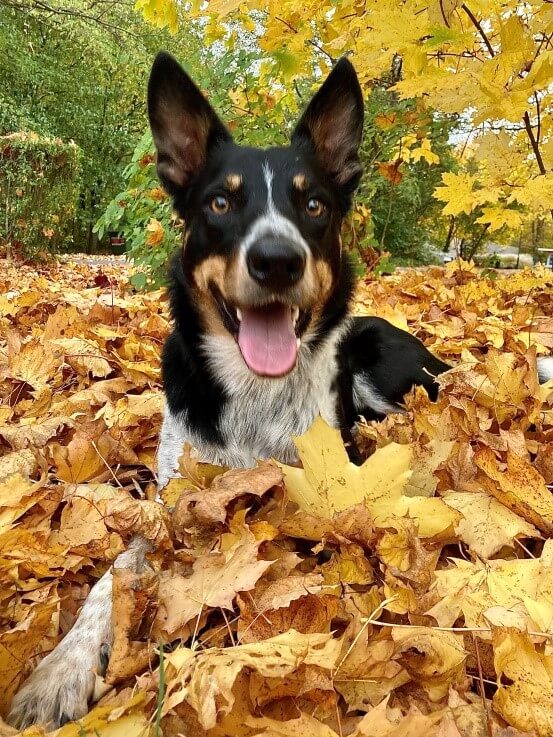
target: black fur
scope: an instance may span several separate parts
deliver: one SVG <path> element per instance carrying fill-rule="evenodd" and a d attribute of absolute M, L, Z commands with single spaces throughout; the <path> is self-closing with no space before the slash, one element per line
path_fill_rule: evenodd
<path fill-rule="evenodd" d="M 420 385 L 424 387 L 432 401 L 437 400 L 438 386 L 433 378 L 448 370 L 450 366 L 430 353 L 418 339 L 381 318 L 375 317 L 358 317 L 353 320 L 352 329 L 341 343 L 340 350 L 345 381 L 350 381 L 355 376 L 367 377 L 385 400 L 394 405 L 400 406 L 404 397 L 414 385 Z M 354 410 L 351 401 L 345 419 L 346 425 L 351 426 L 360 413 L 368 420 L 382 419 L 384 415 L 367 406 Z"/>

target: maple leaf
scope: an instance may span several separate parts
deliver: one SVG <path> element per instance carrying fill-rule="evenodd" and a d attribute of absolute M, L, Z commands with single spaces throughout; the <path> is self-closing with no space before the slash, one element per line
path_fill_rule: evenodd
<path fill-rule="evenodd" d="M 507 465 L 506 469 L 501 468 L 493 451 L 487 447 L 482 447 L 475 454 L 475 463 L 483 472 L 480 477 L 482 483 L 491 494 L 515 513 L 549 535 L 553 533 L 553 499 L 547 487 L 543 478 L 528 461 L 511 451 L 507 451 Z"/>
<path fill-rule="evenodd" d="M 122 705 L 117 703 L 103 706 L 97 706 L 77 722 L 68 723 L 56 732 L 59 737 L 80 737 L 99 734 L 108 737 L 142 737 L 149 732 L 149 724 L 143 709 L 145 694 L 139 692 L 127 698 Z M 34 737 L 31 731 L 30 737 Z"/>
<path fill-rule="evenodd" d="M 235 499 L 249 495 L 259 497 L 282 482 L 282 473 L 277 466 L 269 464 L 264 464 L 252 469 L 232 470 L 216 476 L 207 490 L 194 488 L 184 491 L 177 501 L 173 515 L 173 526 L 176 531 L 187 529 L 197 525 L 208 526 L 213 526 L 224 522 L 227 517 L 227 506 Z"/>
<path fill-rule="evenodd" d="M 435 188 L 434 196 L 439 200 L 447 203 L 443 210 L 444 215 L 458 215 L 462 213 L 470 213 L 479 204 L 480 200 L 476 194 L 474 188 L 476 181 L 476 176 L 462 172 L 458 174 L 447 172 L 442 174 L 442 178 L 443 186 Z"/>
<path fill-rule="evenodd" d="M 497 553 L 504 547 L 515 548 L 515 539 L 527 537 L 540 537 L 538 530 L 498 501 L 494 497 L 482 492 L 456 492 L 450 491 L 443 496 L 445 503 L 463 514 L 463 519 L 456 525 L 456 532 L 475 554 L 485 559 L 490 558 Z"/>
<path fill-rule="evenodd" d="M 455 559 L 449 569 L 435 571 L 435 586 L 439 601 L 426 612 L 435 618 L 440 626 L 451 627 L 460 615 L 464 616 L 466 626 L 487 628 L 491 624 L 513 626 L 534 631 L 549 632 L 553 627 L 553 593 L 551 589 L 551 577 L 553 548 L 549 540 L 545 543 L 541 558 L 536 559 L 494 560 L 487 561 L 486 565 L 480 562 L 474 563 Z"/>
<path fill-rule="evenodd" d="M 158 577 L 150 568 L 136 572 L 128 568 L 114 567 L 112 588 L 113 608 L 114 637 L 106 679 L 108 683 L 114 683 L 140 673 L 150 662 L 151 652 L 146 643 L 138 639 L 139 630 L 147 624 L 146 611 L 155 601 L 158 585 Z"/>
<path fill-rule="evenodd" d="M 392 638 L 396 646 L 395 650 L 397 662 L 409 673 L 411 677 L 427 691 L 431 701 L 437 701 L 447 694 L 452 684 L 461 683 L 465 675 L 465 664 L 467 656 L 462 635 L 458 633 L 438 631 L 431 628 L 419 627 L 406 628 L 398 628 L 392 629 Z"/>
<path fill-rule="evenodd" d="M 377 167 L 380 174 L 392 184 L 396 185 L 400 184 L 403 178 L 403 174 L 400 169 L 404 161 L 400 158 L 393 162 L 384 162 L 378 163 Z"/>
<path fill-rule="evenodd" d="M 16 473 L 7 477 L 0 484 L 0 533 L 5 531 L 30 508 L 44 497 L 46 491 L 44 488 L 44 480 L 33 482 L 19 473 Z"/>
<path fill-rule="evenodd" d="M 121 534 L 134 535 L 139 534 L 152 543 L 155 548 L 160 550 L 167 547 L 171 547 L 170 537 L 168 529 L 168 514 L 166 509 L 159 503 L 147 500 L 137 500 L 129 496 L 125 497 L 120 494 L 113 496 L 105 506 L 105 523 L 107 527 Z"/>
<path fill-rule="evenodd" d="M 0 436 L 15 450 L 19 450 L 30 447 L 35 448 L 44 447 L 51 439 L 56 437 L 67 428 L 73 428 L 75 423 L 70 417 L 64 416 L 53 416 L 37 422 L 35 418 L 25 418 L 18 424 L 14 426 L 0 427 Z"/>
<path fill-rule="evenodd" d="M 27 478 L 33 475 L 38 466 L 34 453 L 29 449 L 7 453 L 0 458 L 0 481 L 4 481 L 7 477 L 17 473 L 22 475 Z"/>
<path fill-rule="evenodd" d="M 403 516 L 409 514 L 417 519 L 421 536 L 434 536 L 449 529 L 457 518 L 448 511 L 441 499 L 404 496 L 403 492 L 411 475 L 410 467 L 413 450 L 407 445 L 390 444 L 378 450 L 361 466 L 355 466 L 349 460 L 338 430 L 331 428 L 319 417 L 305 434 L 295 440 L 304 469 L 279 464 L 284 473 L 285 483 L 290 499 L 298 504 L 302 510 L 316 515 L 329 517 L 354 505 L 362 503 L 367 506 L 376 526 L 385 526 L 393 516 Z"/>
<path fill-rule="evenodd" d="M 524 731 L 534 731 L 539 735 L 545 737 L 553 732 L 553 656 L 542 655 L 531 641 L 528 635 L 516 630 L 494 628 L 492 634 L 494 649 L 494 663 L 500 685 L 493 699 L 494 708 L 507 722 Z M 508 679 L 510 685 L 502 685 L 501 678 Z"/>
<path fill-rule="evenodd" d="M 251 596 L 240 596 L 238 600 L 240 611 L 240 618 L 238 626 L 238 632 L 241 642 L 259 642 L 293 629 L 304 634 L 330 632 L 330 622 L 337 616 L 339 609 L 339 601 L 336 595 L 315 595 L 304 591 L 300 598 L 292 600 L 288 606 L 275 609 L 262 608 L 255 599 L 255 594 Z"/>
<path fill-rule="evenodd" d="M 97 343 L 80 338 L 58 338 L 51 342 L 53 346 L 60 349 L 64 356 L 65 360 L 79 372 L 90 373 L 94 376 L 102 378 L 107 376 L 112 372 L 112 368 L 104 356 L 101 355 L 100 349 Z"/>
<path fill-rule="evenodd" d="M 260 543 L 247 527 L 239 527 L 227 540 L 227 547 L 218 552 L 202 554 L 193 564 L 191 574 L 187 576 L 166 572 L 162 573 L 159 588 L 160 607 L 154 625 L 155 631 L 170 639 L 183 635 L 189 623 L 196 619 L 208 607 L 218 607 L 230 609 L 234 598 L 238 592 L 251 590 L 261 576 L 271 565 L 271 561 L 258 560 L 257 554 Z"/>
<path fill-rule="evenodd" d="M 165 236 L 165 232 L 164 228 L 162 224 L 158 219 L 152 218 L 146 227 L 146 230 L 148 234 L 146 240 L 147 245 L 152 246 L 156 246 L 160 244 L 163 240 Z"/>
<path fill-rule="evenodd" d="M 477 223 L 488 224 L 490 233 L 505 228 L 503 227 L 515 230 L 520 228 L 523 220 L 522 214 L 516 210 L 499 207 L 483 207 L 482 214 L 476 221 Z"/>
<path fill-rule="evenodd" d="M 28 675 L 26 668 L 30 658 L 41 652 L 52 626 L 52 619 L 55 614 L 58 603 L 58 598 L 52 594 L 45 602 L 37 603 L 26 609 L 21 621 L 12 627 L 5 628 L 0 635 L 0 678 L 4 686 L 0 695 L 0 712 L 6 715 L 12 697 Z"/>
<path fill-rule="evenodd" d="M 341 642 L 328 634 L 302 634 L 290 629 L 290 631 L 259 643 L 240 645 L 230 649 L 211 649 L 196 653 L 183 647 L 167 655 L 167 697 L 163 708 L 164 712 L 185 701 L 193 707 L 203 728 L 210 729 L 215 725 L 220 715 L 228 714 L 232 709 L 235 699 L 232 689 L 238 675 L 245 667 L 268 678 L 283 678 L 294 672 L 302 665 L 312 665 L 331 671 L 341 650 Z"/>
<path fill-rule="evenodd" d="M 113 558 L 117 552 L 121 552 L 122 542 L 118 536 L 110 534 L 106 524 L 106 503 L 117 495 L 116 489 L 106 484 L 88 485 L 84 484 L 66 488 L 63 500 L 67 502 L 61 514 L 59 529 L 52 531 L 51 543 L 61 546 L 77 554 L 87 555 L 96 558 Z"/>
<path fill-rule="evenodd" d="M 56 467 L 58 478 L 71 483 L 78 483 L 99 478 L 106 474 L 106 464 L 113 444 L 105 434 L 96 441 L 89 439 L 87 433 L 78 429 L 73 438 L 67 445 L 53 444 L 50 447 L 52 458 Z"/>
<path fill-rule="evenodd" d="M 422 714 L 415 709 L 409 714 L 404 716 L 399 709 L 390 708 L 388 704 L 388 697 L 379 704 L 366 713 L 353 733 L 351 737 L 401 737 L 408 735 L 412 737 L 438 737 L 439 732 L 437 728 L 443 715 L 443 711 L 437 711 L 429 715 Z"/>

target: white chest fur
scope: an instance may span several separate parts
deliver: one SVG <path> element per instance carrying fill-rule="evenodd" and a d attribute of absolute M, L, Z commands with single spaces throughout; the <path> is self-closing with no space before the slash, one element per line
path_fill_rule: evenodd
<path fill-rule="evenodd" d="M 162 487 L 175 472 L 185 442 L 191 443 L 201 461 L 236 467 L 250 467 L 259 459 L 275 458 L 284 462 L 294 461 L 297 456 L 292 437 L 304 433 L 319 413 L 330 425 L 337 425 L 337 394 L 334 385 L 338 370 L 336 348 L 345 326 L 339 326 L 313 354 L 305 343 L 300 348 L 297 365 L 289 375 L 280 379 L 270 379 L 255 376 L 245 365 L 235 341 L 229 336 L 210 336 L 205 339 L 204 349 L 212 373 L 224 387 L 228 397 L 221 413 L 218 426 L 221 442 L 216 443 L 208 442 L 194 430 L 184 412 L 174 416 L 167 408 L 162 426 L 158 456 L 158 482 Z"/>

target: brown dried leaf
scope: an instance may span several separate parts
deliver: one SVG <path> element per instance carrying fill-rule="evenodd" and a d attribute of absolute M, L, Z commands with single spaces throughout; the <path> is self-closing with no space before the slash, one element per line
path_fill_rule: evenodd
<path fill-rule="evenodd" d="M 237 592 L 252 590 L 260 576 L 271 566 L 271 561 L 258 560 L 258 550 L 260 543 L 247 528 L 242 528 L 226 549 L 201 555 L 194 563 L 191 575 L 186 577 L 178 573 L 162 572 L 159 589 L 159 609 L 154 625 L 154 636 L 172 639 L 179 637 L 186 638 L 190 632 L 188 628 L 205 609 L 218 607 L 230 609 Z"/>
<path fill-rule="evenodd" d="M 151 646 L 138 637 L 139 633 L 147 633 L 148 615 L 150 620 L 158 588 L 158 576 L 150 568 L 137 572 L 128 568 L 114 567 L 113 572 L 113 582 L 112 586 L 114 635 L 114 640 L 105 681 L 112 684 L 138 674 L 147 667 L 153 654 Z"/>
<path fill-rule="evenodd" d="M 231 470 L 215 477 L 208 489 L 185 490 L 177 502 L 173 516 L 173 525 L 175 530 L 191 528 L 196 525 L 214 526 L 225 521 L 227 517 L 227 506 L 235 499 L 248 495 L 260 497 L 273 487 L 282 483 L 283 473 L 277 466 L 266 463 L 255 468 L 240 470 Z"/>

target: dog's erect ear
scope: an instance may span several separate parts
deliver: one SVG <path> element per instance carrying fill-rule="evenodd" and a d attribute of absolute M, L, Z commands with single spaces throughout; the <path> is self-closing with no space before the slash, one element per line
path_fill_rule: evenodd
<path fill-rule="evenodd" d="M 321 87 L 312 99 L 293 132 L 292 142 L 301 145 L 306 143 L 311 146 L 324 170 L 328 172 L 339 185 L 352 189 L 357 186 L 362 169 L 358 154 L 363 128 L 363 98 L 361 88 L 354 67 L 344 56 L 337 63 Z"/>
<path fill-rule="evenodd" d="M 154 141 L 157 151 L 157 168 L 160 179 L 170 193 L 175 193 L 180 188 L 186 187 L 190 181 L 201 169 L 205 162 L 208 150 L 213 145 L 223 140 L 231 140 L 230 134 L 198 88 L 174 58 L 169 54 L 162 52 L 156 56 L 151 72 L 148 87 L 148 114 Z"/>

